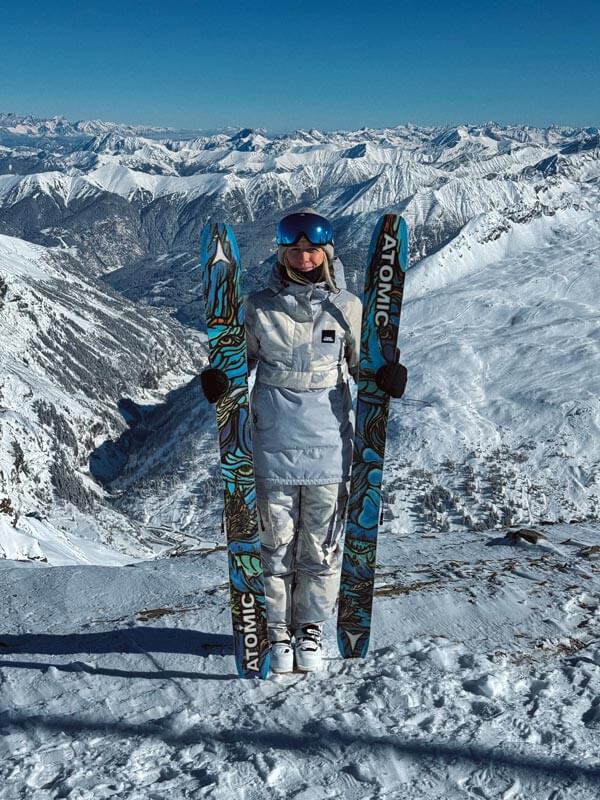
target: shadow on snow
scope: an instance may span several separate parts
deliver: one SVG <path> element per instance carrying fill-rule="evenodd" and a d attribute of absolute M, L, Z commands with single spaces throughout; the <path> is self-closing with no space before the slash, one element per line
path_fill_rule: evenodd
<path fill-rule="evenodd" d="M 562 778 L 571 781 L 575 779 L 593 780 L 600 778 L 600 766 L 580 764 L 553 756 L 538 756 L 521 753 L 503 751 L 499 748 L 444 741 L 422 741 L 406 740 L 391 736 L 374 736 L 362 733 L 354 734 L 332 730 L 318 722 L 311 724 L 305 732 L 299 733 L 276 730 L 260 730 L 254 725 L 250 734 L 246 728 L 223 730 L 196 726 L 183 733 L 174 732 L 162 727 L 158 721 L 137 725 L 115 720 L 105 721 L 75 719 L 71 716 L 28 716 L 5 711 L 0 713 L 0 728 L 21 730 L 33 733 L 42 730 L 52 733 L 72 734 L 78 737 L 83 733 L 125 737 L 145 737 L 158 739 L 173 747 L 220 743 L 237 749 L 242 744 L 249 749 L 259 750 L 268 748 L 277 750 L 300 751 L 307 755 L 317 755 L 325 749 L 339 748 L 344 749 L 351 745 L 367 748 L 382 748 L 381 757 L 388 758 L 390 748 L 398 753 L 420 759 L 434 759 L 439 767 L 440 759 L 451 765 L 464 760 L 476 765 L 511 769 L 522 775 L 527 772 L 530 777 L 544 776 L 550 779 Z"/>
<path fill-rule="evenodd" d="M 67 672 L 82 672 L 119 677 L 167 678 L 172 677 L 199 679 L 229 679 L 236 676 L 232 674 L 210 674 L 199 672 L 179 672 L 159 669 L 148 672 L 139 672 L 101 667 L 78 661 L 66 664 L 8 660 L 5 656 L 16 654 L 40 654 L 56 656 L 79 654 L 99 654 L 116 653 L 146 655 L 153 653 L 193 655 L 203 657 L 210 655 L 233 655 L 233 637 L 229 635 L 204 633 L 192 630 L 146 627 L 135 627 L 106 632 L 62 635 L 42 634 L 0 635 L 0 668 L 39 669 L 45 671 L 51 668 Z"/>
<path fill-rule="evenodd" d="M 120 398 L 117 407 L 128 427 L 116 440 L 108 439 L 94 449 L 89 456 L 89 468 L 93 477 L 107 488 L 123 473 L 132 454 L 143 452 L 147 449 L 151 452 L 160 451 L 161 447 L 169 446 L 172 450 L 176 445 L 181 449 L 189 445 L 190 431 L 196 433 L 202 430 L 210 408 L 202 396 L 197 377 L 185 384 L 169 392 L 162 403 L 151 405 L 138 404 L 129 398 Z"/>

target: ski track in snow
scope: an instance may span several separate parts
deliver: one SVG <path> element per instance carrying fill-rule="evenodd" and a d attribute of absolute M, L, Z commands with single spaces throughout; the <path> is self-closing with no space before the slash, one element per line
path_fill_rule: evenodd
<path fill-rule="evenodd" d="M 333 621 L 327 628 L 325 669 L 321 674 L 276 676 L 264 682 L 239 680 L 233 673 L 224 553 L 219 548 L 192 556 L 138 563 L 127 567 L 47 567 L 1 562 L 5 629 L 0 635 L 0 798 L 156 799 L 161 798 L 351 798 L 502 798 L 506 800 L 593 800 L 600 790 L 598 732 L 600 725 L 600 603 L 599 526 L 550 526 L 537 544 L 512 544 L 498 531 L 483 533 L 446 532 L 438 537 L 401 537 L 384 531 L 381 538 L 372 647 L 367 660 L 342 661 L 335 650 Z"/>

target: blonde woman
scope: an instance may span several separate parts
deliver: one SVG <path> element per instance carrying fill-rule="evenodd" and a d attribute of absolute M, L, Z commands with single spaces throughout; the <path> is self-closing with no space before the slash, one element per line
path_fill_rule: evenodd
<path fill-rule="evenodd" d="M 322 667 L 321 631 L 323 623 L 332 615 L 338 592 L 342 550 L 341 546 L 352 454 L 352 402 L 348 379 L 357 377 L 360 343 L 361 301 L 346 289 L 341 262 L 335 258 L 332 226 L 329 221 L 311 208 L 283 217 L 277 228 L 278 259 L 266 288 L 250 295 L 246 302 L 246 327 L 249 367 L 257 369 L 251 400 L 253 424 L 253 449 L 271 656 L 272 672 L 313 671 Z M 407 372 L 401 364 L 384 366 L 380 379 L 393 396 L 402 396 Z M 206 370 L 201 376 L 206 398 L 215 402 L 226 387 L 218 370 Z"/>

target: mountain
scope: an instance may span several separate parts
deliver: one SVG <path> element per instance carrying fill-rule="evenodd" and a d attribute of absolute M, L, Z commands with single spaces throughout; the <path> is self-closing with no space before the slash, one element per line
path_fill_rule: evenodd
<path fill-rule="evenodd" d="M 66 139 L 74 140 L 92 136 L 100 136 L 110 133 L 117 133 L 124 136 L 140 135 L 149 136 L 167 136 L 176 132 L 171 128 L 122 124 L 97 120 L 84 120 L 72 123 L 61 115 L 45 119 L 36 117 L 32 115 L 20 115 L 13 113 L 0 113 L 0 133 L 4 140 L 14 137 L 17 141 L 20 136 L 28 139 L 49 140 Z"/>
<path fill-rule="evenodd" d="M 199 231 L 208 219 L 225 219 L 236 226 L 249 289 L 260 285 L 273 264 L 273 227 L 282 213 L 310 204 L 335 220 L 336 250 L 345 264 L 349 287 L 360 293 L 365 256 L 374 222 L 384 210 L 401 210 L 411 227 L 411 256 L 400 345 L 410 373 L 408 397 L 394 407 L 388 462 L 386 513 L 396 526 L 413 531 L 486 528 L 500 523 L 598 519 L 598 359 L 595 299 L 598 295 L 600 148 L 597 128 L 506 126 L 495 123 L 429 129 L 412 125 L 354 131 L 299 131 L 271 136 L 265 130 L 177 131 L 92 121 L 45 120 L 0 113 L 0 331 L 19 345 L 3 351 L 2 386 L 4 412 L 0 501 L 4 498 L 3 552 L 78 561 L 75 551 L 58 556 L 49 544 L 64 534 L 66 550 L 80 533 L 124 555 L 180 547 L 221 536 L 213 413 L 199 396 L 194 377 L 206 361 L 196 261 Z M 32 515 L 39 516 L 46 528 L 33 530 Z"/>
<path fill-rule="evenodd" d="M 383 208 L 400 208 L 412 226 L 414 256 L 423 257 L 450 240 L 474 215 L 491 211 L 539 215 L 570 204 L 571 182 L 597 161 L 597 129 L 501 127 L 492 123 L 438 130 L 406 126 L 391 129 L 325 133 L 311 131 L 268 137 L 264 131 L 245 130 L 186 138 L 150 138 L 148 131 L 94 123 L 38 122 L 25 118 L 0 127 L 0 199 L 4 232 L 44 244 L 69 244 L 99 273 L 110 273 L 132 264 L 136 258 L 147 260 L 195 250 L 198 230 L 210 216 L 223 215 L 238 225 L 251 262 L 263 260 L 272 247 L 272 227 L 281 211 L 318 200 L 319 208 L 338 219 L 337 237 L 341 251 L 353 262 L 365 254 L 368 225 Z M 62 131 L 59 144 L 48 138 L 40 147 L 36 137 L 43 128 Z M 117 226 L 118 248 L 109 246 L 105 230 Z M 27 130 L 37 130 L 36 136 L 25 136 Z M 23 131 L 16 145 L 16 130 Z"/>
<path fill-rule="evenodd" d="M 600 724 L 600 343 L 600 154 L 598 129 L 485 125 L 326 132 L 308 130 L 273 137 L 263 130 L 186 131 L 0 114 L 0 597 L 4 626 L 0 634 L 0 800 L 20 798 L 288 798 L 475 798 L 593 800 L 598 797 L 598 728 Z M 247 289 L 261 284 L 273 261 L 275 223 L 280 214 L 310 203 L 331 217 L 350 286 L 359 291 L 373 221 L 385 210 L 401 209 L 411 224 L 412 266 L 407 275 L 399 344 L 410 374 L 406 396 L 392 405 L 369 658 L 343 661 L 337 656 L 333 618 L 324 625 L 324 671 L 241 682 L 234 673 L 214 410 L 200 395 L 196 374 L 207 364 L 196 262 L 199 229 L 209 217 L 233 221 L 241 243 Z"/>
<path fill-rule="evenodd" d="M 37 558 L 59 563 L 90 559 L 87 540 L 92 540 L 95 557 L 113 561 L 120 554 L 150 554 L 155 533 L 132 517 L 119 515 L 117 499 L 109 497 L 90 471 L 90 466 L 108 480 L 123 454 L 123 437 L 134 429 L 139 441 L 142 417 L 154 419 L 169 410 L 171 424 L 180 429 L 178 452 L 194 446 L 183 434 L 191 417 L 203 413 L 195 378 L 204 355 L 199 335 L 192 331 L 186 333 L 161 310 L 139 308 L 89 277 L 76 260 L 64 249 L 51 249 L 0 234 L 0 321 L 3 345 L 0 358 L 0 554 L 10 558 Z M 182 391 L 197 399 L 184 413 L 179 411 Z M 129 398 L 134 396 L 140 406 L 137 420 L 131 413 L 139 406 Z M 161 438 L 155 434 L 154 442 L 157 447 Z"/>

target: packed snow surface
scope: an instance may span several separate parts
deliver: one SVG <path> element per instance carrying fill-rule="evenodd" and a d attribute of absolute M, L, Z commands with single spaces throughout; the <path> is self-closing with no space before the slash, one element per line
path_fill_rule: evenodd
<path fill-rule="evenodd" d="M 145 800 L 163 798 L 334 798 L 356 800 L 367 798 L 550 800 L 596 800 L 600 785 L 600 527 L 559 525 L 545 527 L 536 543 L 498 531 L 481 533 L 449 532 L 435 536 L 399 536 L 386 526 L 381 537 L 371 650 L 365 660 L 343 661 L 336 653 L 333 624 L 327 625 L 324 668 L 319 674 L 275 676 L 263 682 L 240 680 L 234 673 L 227 596 L 226 559 L 222 548 L 119 567 L 51 567 L 0 562 L 4 630 L 0 636 L 0 798 L 56 798 Z"/>

